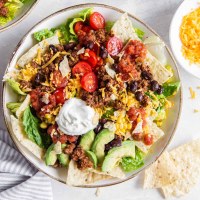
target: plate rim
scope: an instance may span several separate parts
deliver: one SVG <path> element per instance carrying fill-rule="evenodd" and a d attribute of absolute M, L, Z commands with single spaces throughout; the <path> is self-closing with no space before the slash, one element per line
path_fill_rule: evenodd
<path fill-rule="evenodd" d="M 14 58 L 16 53 L 21 46 L 24 41 L 33 29 L 41 23 L 51 18 L 60 13 L 79 8 L 90 7 L 103 7 L 114 10 L 120 13 L 127 13 L 129 17 L 139 22 L 154 34 L 157 36 L 162 39 L 158 33 L 151 28 L 151 27 L 141 20 L 134 15 L 130 14 L 130 13 L 116 7 L 110 5 L 97 3 L 83 3 L 85 4 L 80 4 L 67 7 L 66 7 L 51 14 L 41 20 L 37 23 L 30 29 L 26 32 L 26 33 L 22 38 L 14 50 L 6 68 L 5 71 L 4 75 L 5 75 L 11 63 Z M 74 186 L 72 187 L 89 188 L 94 188 L 112 186 L 129 180 L 133 178 L 149 167 L 152 164 L 160 157 L 170 143 L 177 129 L 180 119 L 182 111 L 182 101 L 183 97 L 182 90 L 182 85 L 181 83 L 180 91 L 179 90 L 180 94 L 179 102 L 180 104 L 178 110 L 178 116 L 176 119 L 175 127 L 174 128 L 171 135 L 168 140 L 166 144 L 156 158 L 142 169 L 138 171 L 138 172 L 127 177 L 125 179 L 119 180 L 113 183 L 109 183 L 96 185 L 84 185 Z M 5 93 L 5 82 L 3 82 L 2 89 L 2 98 L 1 98 L 3 110 L 3 116 L 6 127 L 11 138 L 21 154 L 34 166 L 37 170 L 42 172 L 53 179 L 66 185 L 66 182 L 63 181 L 58 178 L 51 175 L 41 169 L 33 164 L 27 156 L 19 149 L 19 145 L 15 141 L 14 137 L 11 133 L 12 131 L 9 126 L 8 123 L 4 110 L 6 109 L 5 98 L 4 91 Z M 174 63 L 174 65 L 177 71 L 177 76 L 180 81 L 181 82 L 180 73 L 178 68 L 177 63 L 173 56 L 173 55 L 165 42 L 164 42 L 168 53 Z"/>

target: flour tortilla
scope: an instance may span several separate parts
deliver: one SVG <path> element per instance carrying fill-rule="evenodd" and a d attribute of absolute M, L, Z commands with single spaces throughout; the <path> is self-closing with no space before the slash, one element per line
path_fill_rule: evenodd
<path fill-rule="evenodd" d="M 31 101 L 30 96 L 29 94 L 28 94 L 23 102 L 19 108 L 17 109 L 16 114 L 17 118 L 20 119 L 21 118 L 23 113 L 28 106 L 29 106 Z"/>
<path fill-rule="evenodd" d="M 22 68 L 28 63 L 32 61 L 37 55 L 38 51 L 38 49 L 40 49 L 42 54 L 45 52 L 50 44 L 55 45 L 59 44 L 59 41 L 58 36 L 55 35 L 55 36 L 45 39 L 34 46 L 27 52 L 18 60 L 17 65 Z"/>
<path fill-rule="evenodd" d="M 44 154 L 44 150 L 41 148 L 36 144 L 29 139 L 28 138 L 25 133 L 23 129 L 23 126 L 21 121 L 13 116 L 12 114 L 10 117 L 13 133 L 14 135 L 21 144 L 25 147 L 38 158 L 41 159 L 43 158 Z"/>
<path fill-rule="evenodd" d="M 130 40 L 137 40 L 141 41 L 138 37 L 133 28 L 132 23 L 127 14 L 128 13 L 126 13 L 122 15 L 119 20 L 116 21 L 111 30 L 112 33 L 117 37 L 121 39 L 124 44 Z M 145 61 L 148 66 L 149 64 L 150 69 L 154 79 L 155 80 L 160 84 L 162 84 L 166 82 L 167 80 L 173 76 L 172 72 L 168 71 L 154 56 L 153 57 L 149 51 L 148 50 L 147 55 Z"/>
<path fill-rule="evenodd" d="M 154 143 L 161 138 L 164 134 L 164 132 L 156 125 L 157 124 L 151 121 L 152 120 L 148 120 L 149 131 L 152 135 L 153 137 Z M 148 146 L 143 143 L 142 141 L 135 141 L 135 145 L 142 151 L 145 153 L 149 153 L 148 152 L 152 145 L 148 145 Z"/>

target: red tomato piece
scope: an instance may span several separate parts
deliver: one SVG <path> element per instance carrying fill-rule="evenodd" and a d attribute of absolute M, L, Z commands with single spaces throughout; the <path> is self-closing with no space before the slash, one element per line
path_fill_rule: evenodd
<path fill-rule="evenodd" d="M 83 26 L 82 28 L 82 32 L 83 31 L 87 33 L 91 30 L 93 29 L 89 26 Z"/>
<path fill-rule="evenodd" d="M 39 111 L 43 105 L 43 104 L 40 100 L 40 94 L 39 90 L 35 89 L 31 91 L 30 94 L 31 104 L 33 108 L 37 111 Z"/>
<path fill-rule="evenodd" d="M 90 17 L 89 22 L 90 22 L 90 26 L 95 30 L 102 29 L 105 27 L 105 20 L 103 16 L 98 12 L 94 12 Z"/>
<path fill-rule="evenodd" d="M 145 145 L 152 145 L 153 143 L 153 136 L 150 134 L 145 134 L 144 137 L 144 141 Z"/>
<path fill-rule="evenodd" d="M 111 56 L 115 56 L 118 55 L 121 50 L 123 46 L 123 45 L 122 41 L 118 38 L 114 36 L 114 37 L 109 38 L 108 43 L 107 41 L 106 47 L 108 51 L 108 52 Z"/>
<path fill-rule="evenodd" d="M 62 77 L 62 75 L 60 71 L 58 70 L 57 70 L 53 72 L 53 78 L 52 82 L 56 88 L 61 88 L 66 86 L 68 82 L 66 77 Z"/>
<path fill-rule="evenodd" d="M 72 72 L 73 75 L 77 74 L 82 76 L 86 74 L 87 73 L 92 72 L 92 68 L 91 67 L 88 63 L 84 61 L 81 61 L 79 62 L 73 67 Z"/>
<path fill-rule="evenodd" d="M 86 74 L 82 77 L 81 82 L 81 84 L 82 88 L 89 92 L 93 92 L 97 89 L 98 85 L 98 81 L 96 75 L 92 72 Z"/>
<path fill-rule="evenodd" d="M 86 49 L 83 55 L 82 53 L 80 56 L 81 59 L 87 61 L 91 66 L 92 67 L 94 68 L 96 65 L 98 61 L 97 56 L 95 52 L 89 49 Z"/>
<path fill-rule="evenodd" d="M 84 25 L 85 24 L 81 21 L 77 22 L 76 22 L 74 26 L 74 31 L 77 35 L 78 31 L 82 30 L 82 29 Z"/>
<path fill-rule="evenodd" d="M 54 93 L 54 95 L 56 99 L 56 104 L 64 104 L 65 100 L 65 93 L 64 88 L 61 88 L 57 89 Z"/>

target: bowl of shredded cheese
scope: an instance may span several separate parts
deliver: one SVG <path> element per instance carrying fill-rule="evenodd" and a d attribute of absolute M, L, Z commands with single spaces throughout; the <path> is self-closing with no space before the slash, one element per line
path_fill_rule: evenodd
<path fill-rule="evenodd" d="M 185 0 L 179 7 L 176 12 L 172 20 L 169 33 L 170 42 L 172 50 L 178 62 L 186 71 L 200 79 L 200 1 L 198 0 L 189 1 L 191 0 Z"/>

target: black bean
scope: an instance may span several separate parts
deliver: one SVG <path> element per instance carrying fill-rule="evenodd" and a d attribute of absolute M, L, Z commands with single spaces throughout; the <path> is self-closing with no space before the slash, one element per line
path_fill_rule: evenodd
<path fill-rule="evenodd" d="M 155 92 L 156 91 L 159 89 L 159 85 L 157 81 L 154 80 L 151 82 L 150 89 Z"/>
<path fill-rule="evenodd" d="M 94 131 L 97 135 L 103 128 L 103 124 L 99 123 L 95 129 L 94 130 Z"/>
<path fill-rule="evenodd" d="M 138 82 L 136 81 L 132 81 L 129 86 L 130 91 L 134 93 L 137 89 L 138 87 Z"/>
<path fill-rule="evenodd" d="M 112 65 L 112 69 L 117 73 L 119 73 L 120 72 L 119 67 L 119 65 L 115 63 Z"/>
<path fill-rule="evenodd" d="M 76 45 L 76 43 L 75 42 L 71 42 L 65 45 L 64 46 L 65 51 L 68 51 L 74 49 L 74 48 Z"/>
<path fill-rule="evenodd" d="M 151 80 L 152 78 L 152 77 L 151 73 L 150 73 L 146 71 L 142 71 L 141 75 L 143 79 L 147 80 Z"/>
<path fill-rule="evenodd" d="M 86 48 L 93 49 L 94 45 L 94 42 L 90 40 L 89 40 L 85 46 Z"/>
<path fill-rule="evenodd" d="M 105 151 L 108 151 L 114 147 L 118 147 L 122 145 L 122 139 L 119 137 L 117 137 L 109 143 L 105 145 Z"/>
<path fill-rule="evenodd" d="M 55 55 L 58 51 L 58 50 L 55 46 L 51 44 L 50 46 L 49 44 L 49 49 L 51 49 Z"/>
<path fill-rule="evenodd" d="M 43 74 L 39 73 L 37 73 L 34 80 L 34 85 L 38 86 L 39 85 L 43 82 L 45 82 L 45 76 Z"/>
<path fill-rule="evenodd" d="M 100 48 L 100 57 L 104 59 L 108 57 L 108 53 L 107 49 L 102 46 Z"/>
<path fill-rule="evenodd" d="M 100 121 L 100 123 L 104 125 L 108 120 L 104 118 L 103 117 Z"/>
<path fill-rule="evenodd" d="M 146 107 L 148 105 L 149 101 L 149 100 L 148 96 L 144 95 L 143 98 L 142 102 L 141 103 L 142 106 Z"/>
<path fill-rule="evenodd" d="M 164 90 L 162 86 L 160 85 L 157 91 L 157 95 L 158 93 L 159 95 L 163 93 Z"/>
<path fill-rule="evenodd" d="M 143 93 L 140 91 L 138 91 L 135 93 L 135 97 L 137 101 L 142 102 L 143 98 Z"/>

